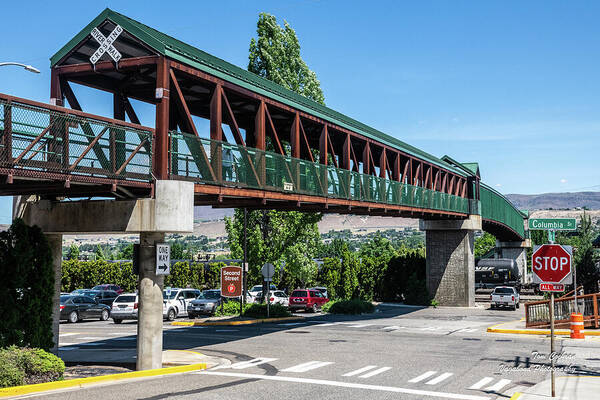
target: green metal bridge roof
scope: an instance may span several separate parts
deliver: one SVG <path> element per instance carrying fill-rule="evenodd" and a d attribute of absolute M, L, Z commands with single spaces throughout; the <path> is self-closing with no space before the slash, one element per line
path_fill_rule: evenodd
<path fill-rule="evenodd" d="M 320 104 L 255 74 L 223 60 L 130 18 L 107 8 L 55 54 L 50 58 L 53 67 L 90 33 L 92 29 L 107 19 L 117 24 L 162 55 L 171 58 L 237 85 L 261 94 L 295 108 L 311 114 L 399 150 L 451 171 L 462 176 L 466 176 L 463 171 L 430 154 L 334 110 Z"/>

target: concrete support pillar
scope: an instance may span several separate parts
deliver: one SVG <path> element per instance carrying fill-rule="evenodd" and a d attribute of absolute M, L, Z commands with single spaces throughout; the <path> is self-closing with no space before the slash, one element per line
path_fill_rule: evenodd
<path fill-rule="evenodd" d="M 46 235 L 48 243 L 52 252 L 52 261 L 54 273 L 54 292 L 52 298 L 52 322 L 53 342 L 52 353 L 58 354 L 59 334 L 60 312 L 60 300 L 62 271 L 62 241 L 63 237 L 62 234 L 50 234 Z"/>
<path fill-rule="evenodd" d="M 137 343 L 137 359 L 136 366 L 137 370 L 153 369 L 162 367 L 163 320 L 163 298 L 162 293 L 164 282 L 164 276 L 156 274 L 156 257 L 155 253 L 156 243 L 164 242 L 165 234 L 153 232 L 141 232 L 140 238 L 139 281 L 139 297 Z"/>
<path fill-rule="evenodd" d="M 474 272 L 475 265 L 474 258 L 474 230 L 481 230 L 481 217 L 473 214 L 469 219 L 456 221 L 448 220 L 433 221 L 427 220 L 420 221 L 420 229 L 426 231 L 426 274 L 427 286 L 429 293 L 440 305 L 449 306 L 471 307 L 475 305 Z"/>
<path fill-rule="evenodd" d="M 522 283 L 528 283 L 527 272 L 527 250 L 531 245 L 530 240 L 528 239 L 522 242 L 506 242 L 496 241 L 496 252 L 497 258 L 506 258 L 515 260 L 517 264 Z"/>

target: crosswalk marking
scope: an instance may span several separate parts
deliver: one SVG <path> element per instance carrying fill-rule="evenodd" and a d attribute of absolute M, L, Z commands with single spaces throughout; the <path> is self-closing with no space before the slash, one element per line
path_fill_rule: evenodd
<path fill-rule="evenodd" d="M 390 331 L 393 330 L 397 330 L 401 328 L 398 326 L 388 326 L 383 328 L 382 329 L 382 330 L 386 330 Z"/>
<path fill-rule="evenodd" d="M 505 379 L 501 379 L 501 380 L 496 383 L 496 384 L 485 388 L 484 390 L 487 391 L 498 391 L 511 382 L 511 380 Z"/>
<path fill-rule="evenodd" d="M 413 383 L 417 383 L 423 380 L 428 378 L 433 375 L 437 373 L 437 371 L 427 371 L 421 375 L 414 378 L 408 381 L 408 382 Z"/>
<path fill-rule="evenodd" d="M 453 373 L 443 373 L 437 377 L 425 383 L 425 384 L 430 385 L 434 385 L 439 383 L 443 381 L 453 375 Z"/>
<path fill-rule="evenodd" d="M 305 363 L 301 364 L 285 369 L 282 370 L 282 372 L 298 372 L 300 373 L 319 368 L 328 365 L 333 364 L 333 362 L 310 361 L 310 362 Z"/>
<path fill-rule="evenodd" d="M 491 377 L 484 377 L 479 381 L 468 388 L 470 389 L 480 389 L 485 385 L 493 381 L 495 379 Z"/>
<path fill-rule="evenodd" d="M 58 336 L 62 337 L 65 337 L 70 336 L 77 335 L 80 333 L 71 332 L 73 333 L 62 333 Z"/>
<path fill-rule="evenodd" d="M 317 325 L 323 327 L 328 326 L 332 326 L 340 324 L 338 323 L 324 323 Z"/>
<path fill-rule="evenodd" d="M 426 331 L 432 331 L 440 329 L 440 327 L 424 327 L 426 328 L 421 328 L 421 330 Z"/>
<path fill-rule="evenodd" d="M 390 367 L 383 367 L 367 373 L 363 375 L 359 376 L 359 378 L 368 378 L 379 374 L 389 370 L 392 368 Z"/>
<path fill-rule="evenodd" d="M 358 375 L 362 373 L 377 367 L 378 366 L 373 365 L 369 365 L 360 369 L 341 375 L 346 377 Z"/>
<path fill-rule="evenodd" d="M 461 329 L 456 332 L 467 332 L 469 333 L 477 331 L 477 329 L 469 328 L 463 328 L 465 329 Z"/>
<path fill-rule="evenodd" d="M 263 364 L 271 362 L 277 360 L 277 358 L 266 358 L 262 357 L 260 358 L 256 358 L 251 360 L 235 363 L 230 365 L 229 368 L 236 369 L 243 369 L 257 366 Z"/>
<path fill-rule="evenodd" d="M 357 325 L 353 325 L 347 326 L 350 328 L 360 328 L 370 326 L 373 324 L 355 324 Z"/>

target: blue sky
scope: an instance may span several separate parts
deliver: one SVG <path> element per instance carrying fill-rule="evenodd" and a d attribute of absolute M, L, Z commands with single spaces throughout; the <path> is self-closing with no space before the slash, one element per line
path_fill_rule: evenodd
<path fill-rule="evenodd" d="M 600 190 L 597 162 L 600 148 L 600 79 L 600 53 L 598 49 L 600 2 L 528 1 L 483 2 L 451 1 L 405 2 L 311 1 L 307 0 L 188 2 L 145 1 L 89 2 L 74 1 L 48 2 L 6 2 L 3 6 L 3 22 L 0 26 L 0 61 L 18 61 L 32 64 L 43 71 L 38 76 L 13 67 L 0 67 L 0 92 L 41 101 L 49 101 L 49 58 L 107 6 L 241 67 L 246 67 L 249 41 L 255 34 L 258 12 L 266 11 L 290 22 L 300 38 L 303 57 L 321 81 L 327 105 L 437 156 L 447 154 L 460 161 L 479 162 L 484 181 L 504 193 L 537 193 L 588 190 Z M 111 102 L 92 91 L 78 91 L 84 110 L 107 115 Z M 0 223 L 9 222 L 11 201 L 3 197 L 0 201 Z M 143 123 L 152 125 L 154 115 L 141 111 Z"/>

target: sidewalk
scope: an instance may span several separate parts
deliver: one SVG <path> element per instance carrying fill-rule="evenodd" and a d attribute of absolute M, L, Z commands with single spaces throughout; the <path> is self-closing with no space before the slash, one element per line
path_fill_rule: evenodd
<path fill-rule="evenodd" d="M 487 328 L 487 333 L 521 334 L 532 335 L 550 335 L 550 329 L 542 329 L 526 328 L 525 318 L 521 318 L 523 319 L 503 323 L 494 325 Z M 600 330 L 590 329 L 585 329 L 585 337 L 596 336 L 600 336 Z M 570 336 L 570 329 L 555 329 L 555 335 L 560 336 Z"/>
<path fill-rule="evenodd" d="M 514 394 L 510 400 L 542 400 L 546 399 L 551 400 L 592 400 L 600 398 L 600 377 L 582 376 L 567 376 L 565 377 L 557 377 L 555 383 L 555 389 L 556 397 L 551 398 L 551 381 L 547 380 L 535 385 L 523 392 Z"/>

